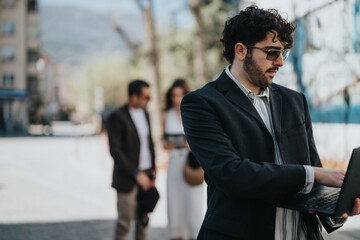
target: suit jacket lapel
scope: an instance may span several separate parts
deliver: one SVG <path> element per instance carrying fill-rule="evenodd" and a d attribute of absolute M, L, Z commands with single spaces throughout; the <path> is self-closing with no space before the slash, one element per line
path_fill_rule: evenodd
<path fill-rule="evenodd" d="M 281 129 L 282 109 L 282 97 L 278 91 L 275 85 L 271 84 L 269 88 L 270 88 L 270 105 L 272 120 L 275 133 L 278 143 L 281 135 Z"/>
<path fill-rule="evenodd" d="M 149 129 L 149 144 L 151 156 L 152 168 L 156 169 L 155 168 L 155 159 L 154 146 L 151 133 L 151 129 L 149 115 L 146 110 L 144 110 L 147 122 Z M 130 114 L 129 109 L 129 105 L 126 105 L 126 115 L 130 123 L 129 128 L 130 132 L 134 133 L 134 135 L 136 138 L 139 144 L 140 144 L 140 140 L 138 132 L 134 122 Z"/>
<path fill-rule="evenodd" d="M 224 70 L 223 72 L 220 76 L 216 82 L 217 82 L 218 87 L 219 91 L 223 93 L 227 99 L 228 99 L 234 104 L 241 108 L 256 119 L 264 128 L 268 131 L 265 125 L 260 116 L 251 102 L 241 89 L 240 89 L 226 73 Z"/>
<path fill-rule="evenodd" d="M 136 137 L 138 142 L 140 143 L 140 140 L 137 129 L 133 120 L 130 114 L 129 109 L 129 105 L 126 105 L 126 116 L 127 116 L 130 123 L 131 132 L 134 132 L 135 136 Z"/>

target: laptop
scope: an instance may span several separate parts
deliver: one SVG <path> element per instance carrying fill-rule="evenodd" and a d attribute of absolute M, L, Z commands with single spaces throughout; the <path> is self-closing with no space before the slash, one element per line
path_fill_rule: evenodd
<path fill-rule="evenodd" d="M 277 204 L 278 207 L 314 213 L 326 216 L 339 217 L 344 213 L 349 212 L 352 210 L 355 198 L 360 197 L 360 147 L 353 150 L 342 187 L 338 188 L 329 187 L 315 183 L 312 191 L 308 194 L 297 194 L 291 198 Z"/>

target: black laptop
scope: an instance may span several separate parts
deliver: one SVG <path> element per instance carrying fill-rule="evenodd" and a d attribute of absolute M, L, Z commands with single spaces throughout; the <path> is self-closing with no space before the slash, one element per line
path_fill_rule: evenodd
<path fill-rule="evenodd" d="M 298 194 L 290 199 L 288 199 L 276 205 L 279 207 L 291 209 L 324 215 L 326 216 L 339 217 L 344 213 L 351 212 L 356 197 L 360 197 L 360 147 L 353 150 L 342 187 L 340 188 L 334 188 L 321 185 L 315 183 L 312 191 L 308 194 Z"/>

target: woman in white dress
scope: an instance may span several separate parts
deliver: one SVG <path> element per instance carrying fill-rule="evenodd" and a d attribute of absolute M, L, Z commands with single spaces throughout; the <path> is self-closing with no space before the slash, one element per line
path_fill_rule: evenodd
<path fill-rule="evenodd" d="M 164 124 L 165 136 L 174 136 L 178 139 L 184 139 L 178 143 L 171 142 L 165 139 L 164 142 L 164 147 L 169 150 L 169 160 L 167 174 L 167 195 L 168 217 L 168 229 L 171 240 L 196 239 L 199 230 L 203 219 L 203 184 L 196 186 L 191 186 L 185 182 L 183 175 L 183 168 L 189 152 L 189 148 L 185 139 L 180 112 L 180 104 L 184 95 L 189 92 L 189 88 L 184 79 L 177 79 L 170 88 L 166 95 L 166 105 L 164 117 Z"/>

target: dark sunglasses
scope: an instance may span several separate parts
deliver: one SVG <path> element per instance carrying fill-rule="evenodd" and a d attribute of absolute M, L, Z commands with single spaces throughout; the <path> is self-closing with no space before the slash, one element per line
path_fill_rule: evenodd
<path fill-rule="evenodd" d="M 267 54 L 266 59 L 270 61 L 275 61 L 280 55 L 281 54 L 284 62 L 288 57 L 289 55 L 289 51 L 287 50 L 277 50 L 265 48 L 261 48 L 253 46 L 246 46 L 249 48 L 253 48 L 258 49 L 266 53 Z"/>

